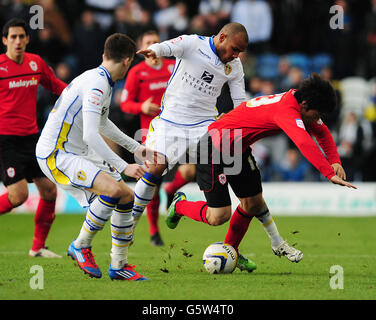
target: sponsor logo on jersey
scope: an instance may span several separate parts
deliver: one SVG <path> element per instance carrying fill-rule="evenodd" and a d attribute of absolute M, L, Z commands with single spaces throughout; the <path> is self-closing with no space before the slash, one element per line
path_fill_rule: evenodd
<path fill-rule="evenodd" d="M 186 72 L 185 71 L 181 79 L 183 81 L 188 85 L 189 85 L 200 92 L 201 93 L 209 95 L 214 97 L 218 95 L 219 88 L 212 85 L 202 79 L 199 79 Z M 214 76 L 209 74 L 210 77 L 211 75 L 214 79 Z M 203 75 L 204 76 L 206 70 Z"/>
<path fill-rule="evenodd" d="M 7 170 L 7 173 L 8 177 L 13 178 L 15 177 L 15 169 L 13 167 L 9 167 Z"/>
<path fill-rule="evenodd" d="M 174 68 L 174 65 L 173 64 L 169 64 L 167 68 L 170 73 L 172 73 Z"/>
<path fill-rule="evenodd" d="M 203 52 L 199 47 L 198 49 L 199 53 L 204 56 L 210 60 L 211 60 L 211 57 L 207 54 Z"/>
<path fill-rule="evenodd" d="M 149 88 L 150 90 L 154 90 L 163 89 L 167 87 L 167 82 L 158 82 L 154 83 L 150 83 Z"/>
<path fill-rule="evenodd" d="M 299 119 L 296 119 L 296 122 L 297 126 L 305 130 L 305 128 L 303 120 Z"/>
<path fill-rule="evenodd" d="M 10 81 L 9 84 L 9 89 L 22 87 L 26 87 L 26 88 L 30 86 L 37 85 L 38 85 L 38 81 L 34 78 L 30 79 L 32 80 L 28 80 Z"/>
<path fill-rule="evenodd" d="M 317 122 L 318 125 L 322 125 L 323 123 L 323 122 L 320 118 Z"/>
<path fill-rule="evenodd" d="M 182 40 L 182 36 L 180 36 L 178 37 L 173 39 L 169 41 L 172 45 L 173 44 Z"/>
<path fill-rule="evenodd" d="M 227 178 L 225 174 L 223 173 L 222 173 L 218 175 L 218 179 L 221 185 L 225 185 L 227 181 Z"/>
<path fill-rule="evenodd" d="M 202 80 L 208 83 L 211 83 L 214 77 L 214 75 L 209 73 L 210 72 L 205 71 L 204 72 L 201 77 Z"/>
<path fill-rule="evenodd" d="M 0 70 L 3 71 L 8 72 L 8 66 L 4 67 L 0 67 Z"/>
<path fill-rule="evenodd" d="M 77 172 L 77 178 L 82 181 L 86 180 L 86 175 L 84 171 L 81 170 Z"/>
<path fill-rule="evenodd" d="M 34 61 L 30 61 L 29 65 L 30 67 L 33 71 L 37 71 L 38 67 L 37 63 Z"/>
<path fill-rule="evenodd" d="M 227 63 L 224 67 L 225 74 L 227 75 L 231 73 L 232 69 L 232 67 L 228 64 Z"/>

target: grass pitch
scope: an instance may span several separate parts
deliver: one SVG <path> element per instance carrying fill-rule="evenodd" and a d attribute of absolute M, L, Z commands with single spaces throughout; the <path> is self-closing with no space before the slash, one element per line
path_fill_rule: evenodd
<path fill-rule="evenodd" d="M 145 282 L 111 281 L 107 275 L 110 259 L 109 254 L 111 245 L 109 224 L 94 238 L 93 249 L 97 263 L 104 276 L 100 279 L 88 278 L 66 254 L 68 245 L 78 234 L 84 219 L 84 215 L 57 215 L 46 244 L 55 252 L 64 256 L 62 259 L 53 259 L 31 258 L 27 255 L 30 248 L 33 235 L 33 215 L 25 214 L 8 214 L 0 217 L 0 300 L 59 300 L 63 299 L 74 300 L 111 300 L 262 300 L 266 299 L 301 300 L 372 300 L 376 299 L 376 218 L 281 217 L 275 217 L 281 235 L 292 244 L 304 252 L 304 258 L 298 265 L 273 255 L 268 238 L 260 223 L 255 219 L 251 224 L 247 234 L 240 247 L 240 252 L 257 263 L 258 269 L 252 273 L 240 272 L 237 268 L 232 274 L 222 275 L 207 274 L 202 265 L 202 255 L 207 245 L 224 239 L 228 224 L 218 227 L 212 227 L 184 218 L 175 230 L 168 230 L 161 216 L 160 220 L 161 233 L 166 246 L 162 248 L 151 247 L 147 227 L 147 218 L 143 216 L 136 230 L 135 243 L 130 249 L 129 262 L 136 265 L 136 270 L 153 281 Z M 342 266 L 344 273 L 344 288 L 335 290 L 330 288 L 330 278 L 335 274 L 330 272 L 330 268 L 335 265 Z M 35 275 L 29 271 L 36 264 L 43 268 L 44 278 L 43 289 L 30 289 L 30 279 Z"/>

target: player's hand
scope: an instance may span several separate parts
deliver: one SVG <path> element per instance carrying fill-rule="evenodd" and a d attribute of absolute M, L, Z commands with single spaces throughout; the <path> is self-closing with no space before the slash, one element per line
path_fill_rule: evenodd
<path fill-rule="evenodd" d="M 138 54 L 140 54 L 146 57 L 147 58 L 151 58 L 155 59 L 157 58 L 156 54 L 153 50 L 149 49 L 145 49 L 143 50 L 139 50 L 135 53 Z"/>
<path fill-rule="evenodd" d="M 158 152 L 148 148 L 142 145 L 140 145 L 133 154 L 141 161 L 142 161 L 147 168 L 149 167 L 149 164 L 161 164 L 165 163 L 165 158 L 160 154 Z"/>
<path fill-rule="evenodd" d="M 145 170 L 141 165 L 135 164 L 128 164 L 123 173 L 127 176 L 134 178 L 138 180 L 145 174 Z"/>
<path fill-rule="evenodd" d="M 160 110 L 160 108 L 158 104 L 152 103 L 153 97 L 150 97 L 142 103 L 141 107 L 142 113 L 143 113 L 150 116 L 155 116 Z"/>
<path fill-rule="evenodd" d="M 336 175 L 341 178 L 341 179 L 346 180 L 346 174 L 342 166 L 338 163 L 334 163 L 331 165 Z"/>
<path fill-rule="evenodd" d="M 334 175 L 330 180 L 332 183 L 348 187 L 349 188 L 357 189 L 357 187 L 348 182 L 343 180 L 343 179 L 336 175 Z"/>

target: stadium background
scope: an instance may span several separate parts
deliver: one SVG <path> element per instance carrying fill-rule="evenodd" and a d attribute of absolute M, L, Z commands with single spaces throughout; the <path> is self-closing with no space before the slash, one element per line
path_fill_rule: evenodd
<path fill-rule="evenodd" d="M 41 55 L 55 71 L 59 78 L 68 82 L 84 70 L 98 66 L 101 60 L 104 40 L 112 32 L 124 32 L 137 41 L 138 35 L 150 29 L 157 29 L 163 41 L 181 34 L 195 33 L 210 36 L 217 33 L 224 24 L 233 20 L 246 25 L 251 41 L 246 53 L 241 57 L 244 66 L 246 91 L 249 97 L 276 93 L 297 87 L 300 81 L 311 72 L 317 72 L 332 82 L 337 90 L 340 106 L 334 114 L 324 120 L 334 136 L 348 179 L 360 187 L 356 192 L 321 183 L 324 179 L 300 154 L 285 135 L 265 139 L 252 147 L 263 176 L 265 197 L 270 206 L 276 214 L 309 214 L 350 215 L 355 214 L 376 215 L 376 84 L 376 0 L 340 0 L 336 1 L 318 0 L 242 0 L 238 1 L 216 0 L 171 1 L 167 0 L 80 0 L 42 0 L 38 1 L 0 0 L 0 25 L 13 17 L 21 17 L 27 21 L 31 19 L 30 6 L 37 4 L 44 8 L 44 29 L 31 31 L 31 40 L 27 51 Z M 110 117 L 128 135 L 133 136 L 139 128 L 138 116 L 123 113 L 119 107 L 124 81 L 118 81 L 115 89 Z M 38 121 L 41 129 L 56 98 L 39 85 L 38 100 Z M 83 212 L 73 198 L 60 192 L 58 202 L 58 211 L 68 213 Z M 344 29 L 331 29 L 329 21 L 335 15 L 329 11 L 332 5 L 340 5 L 344 11 Z M 30 184 L 30 199 L 15 212 L 33 212 L 37 201 L 37 194 L 34 186 Z M 217 103 L 218 110 L 226 112 L 233 107 L 226 85 Z M 186 187 L 192 198 L 203 198 L 194 183 Z M 294 202 L 292 198 L 298 191 L 302 196 L 300 201 Z M 134 161 L 129 155 L 118 150 L 128 162 Z M 162 193 L 161 207 L 165 207 L 165 197 Z M 137 56 L 134 65 L 142 59 Z M 0 182 L 0 193 L 3 187 Z"/>

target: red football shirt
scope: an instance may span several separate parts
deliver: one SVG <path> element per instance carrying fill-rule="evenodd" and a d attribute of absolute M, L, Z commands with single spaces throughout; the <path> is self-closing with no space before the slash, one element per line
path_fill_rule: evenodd
<path fill-rule="evenodd" d="M 143 61 L 138 64 L 129 70 L 125 83 L 121 103 L 120 105 L 123 112 L 133 114 L 140 114 L 140 126 L 146 133 L 143 134 L 142 142 L 145 140 L 147 131 L 149 127 L 151 120 L 158 114 L 151 116 L 142 113 L 141 107 L 143 102 L 147 100 L 148 98 L 153 97 L 152 102 L 156 104 L 160 105 L 161 101 L 174 66 L 174 60 L 162 59 L 162 66 L 160 69 L 156 69 L 149 66 Z"/>
<path fill-rule="evenodd" d="M 320 120 L 306 128 L 301 118 L 300 107 L 293 94 L 295 90 L 291 90 L 287 92 L 275 95 L 258 97 L 243 103 L 209 126 L 210 133 L 215 147 L 220 150 L 234 150 L 234 146 L 239 146 L 243 152 L 251 145 L 259 139 L 285 132 L 295 144 L 306 158 L 329 180 L 335 174 L 330 164 L 337 163 L 341 163 L 335 143 L 326 125 Z M 325 157 L 311 137 L 310 134 L 314 135 L 327 158 Z"/>
<path fill-rule="evenodd" d="M 37 88 L 40 83 L 44 88 L 59 96 L 66 86 L 64 82 L 55 77 L 53 70 L 47 65 L 41 57 L 35 54 L 25 53 L 23 62 L 19 64 L 12 60 L 5 54 L 0 54 L 0 135 L 11 135 L 24 136 L 34 134 L 39 132 L 37 125 L 36 109 L 37 95 Z"/>

